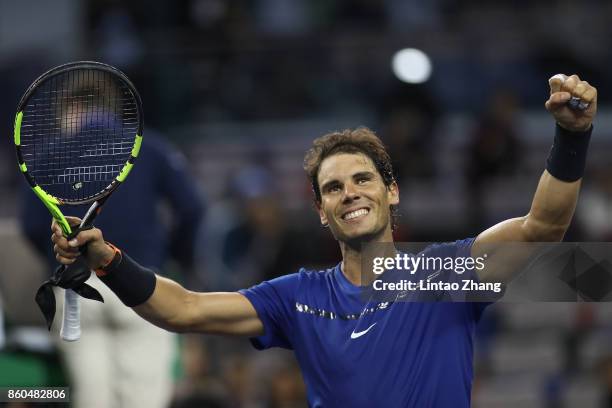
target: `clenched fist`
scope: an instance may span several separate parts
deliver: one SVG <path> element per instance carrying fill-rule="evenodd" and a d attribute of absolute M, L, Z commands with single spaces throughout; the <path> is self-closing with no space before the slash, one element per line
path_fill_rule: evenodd
<path fill-rule="evenodd" d="M 552 114 L 559 125 L 564 128 L 570 131 L 584 131 L 589 129 L 596 113 L 597 107 L 597 89 L 587 82 L 582 80 L 576 75 L 567 76 L 563 74 L 557 74 L 549 79 L 550 92 L 550 96 L 545 105 L 546 109 Z M 568 101 L 573 97 L 579 98 L 588 106 L 585 110 L 573 109 L 568 106 Z"/>

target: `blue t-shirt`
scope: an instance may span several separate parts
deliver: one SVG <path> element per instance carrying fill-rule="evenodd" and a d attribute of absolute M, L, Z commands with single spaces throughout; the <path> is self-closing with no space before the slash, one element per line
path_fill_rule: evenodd
<path fill-rule="evenodd" d="M 487 303 L 447 302 L 392 302 L 366 303 L 360 294 L 362 289 L 348 281 L 342 272 L 339 265 L 324 271 L 311 271 L 302 269 L 297 273 L 280 277 L 241 291 L 251 302 L 264 326 L 264 335 L 250 339 L 257 349 L 280 347 L 294 350 L 307 387 L 308 403 L 310 407 L 383 407 L 454 408 L 469 407 L 473 373 L 473 340 L 476 324 Z M 429 256 L 453 257 L 469 256 L 473 238 L 449 243 L 432 245 L 425 250 Z"/>

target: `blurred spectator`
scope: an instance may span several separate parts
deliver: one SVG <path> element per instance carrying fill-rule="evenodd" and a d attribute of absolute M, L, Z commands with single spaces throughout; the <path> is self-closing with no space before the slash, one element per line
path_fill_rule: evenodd
<path fill-rule="evenodd" d="M 135 65 L 142 57 L 144 52 L 144 48 L 141 40 L 138 35 L 139 33 L 138 28 L 133 19 L 126 8 L 118 4 L 105 9 L 95 29 L 97 47 L 98 51 L 105 62 L 111 65 L 128 69 Z"/>
<path fill-rule="evenodd" d="M 0 87 L 4 96 L 0 100 L 0 121 L 2 128 L 12 141 L 16 109 L 21 97 L 32 81 L 52 66 L 48 62 L 48 58 L 41 53 L 29 52 L 23 52 L 9 58 L 3 59 L 0 63 Z M 13 190 L 18 184 L 23 182 L 23 178 L 17 170 L 17 163 L 15 154 L 14 143 L 0 143 L 0 189 Z M 7 212 L 0 209 L 0 214 Z"/>
<path fill-rule="evenodd" d="M 210 343 L 205 341 L 204 337 L 197 335 L 189 335 L 187 334 L 181 337 L 181 359 L 183 371 L 183 376 L 178 381 L 174 398 L 171 407 L 176 408 L 201 407 L 224 407 L 228 406 L 227 401 L 230 401 L 229 392 L 224 383 L 218 378 L 213 375 L 215 372 L 209 348 Z"/>
<path fill-rule="evenodd" d="M 235 176 L 230 185 L 230 196 L 236 207 L 223 224 L 225 231 L 219 233 L 222 244 L 220 255 L 223 271 L 213 271 L 220 278 L 213 284 L 216 290 L 230 290 L 251 285 L 262 278 L 264 274 L 276 257 L 281 243 L 281 239 L 285 226 L 284 217 L 279 204 L 271 172 L 262 165 L 256 164 L 244 168 Z"/>
<path fill-rule="evenodd" d="M 517 103 L 515 95 L 510 90 L 499 90 L 493 96 L 489 105 L 489 109 L 480 120 L 474 133 L 469 148 L 470 159 L 467 173 L 469 182 L 478 184 L 484 179 L 485 181 L 501 174 L 507 175 L 517 168 L 517 160 L 520 150 L 520 146 L 516 131 Z"/>
<path fill-rule="evenodd" d="M 230 393 L 231 406 L 248 408 L 256 404 L 251 404 L 253 395 L 255 395 L 253 388 L 258 375 L 253 370 L 252 361 L 239 354 L 235 353 L 232 355 L 227 355 L 223 360 L 222 376 L 225 384 Z"/>
<path fill-rule="evenodd" d="M 410 179 L 428 179 L 435 175 L 435 165 L 433 131 L 439 115 L 434 103 L 425 88 L 404 86 L 399 92 L 387 97 L 383 105 L 382 116 L 382 136 L 393 156 L 393 166 L 400 185 Z"/>
<path fill-rule="evenodd" d="M 605 396 L 604 403 L 602 408 L 612 408 L 612 354 L 601 361 L 599 369 L 600 377 L 603 384 L 605 388 Z"/>
<path fill-rule="evenodd" d="M 491 375 L 492 371 L 491 364 L 492 354 L 497 336 L 502 332 L 503 318 L 498 308 L 494 307 L 489 307 L 487 313 L 484 313 L 476 328 L 477 356 L 475 363 L 475 371 L 480 375 Z"/>
<path fill-rule="evenodd" d="M 99 290 L 105 300 L 104 304 L 81 298 L 81 312 L 82 338 L 75 342 L 60 341 L 58 345 L 67 365 L 73 389 L 71 396 L 75 408 L 110 407 L 166 407 L 171 395 L 173 384 L 171 369 L 175 347 L 173 334 L 163 331 L 140 318 L 131 310 L 125 307 L 108 288 L 93 275 L 88 282 Z M 119 188 L 105 206 L 95 222 L 105 230 L 106 238 L 143 264 L 160 272 L 168 271 L 168 260 L 174 260 L 182 273 L 188 274 L 193 266 L 193 244 L 203 215 L 203 203 L 190 175 L 184 157 L 161 137 L 150 131 L 145 131 L 143 144 L 138 160 L 127 181 L 128 185 Z M 21 210 L 21 225 L 24 233 L 41 255 L 47 258 L 50 270 L 55 268 L 56 263 L 49 240 L 50 215 L 35 195 L 24 189 Z M 64 214 L 82 217 L 88 206 L 65 207 Z"/>
<path fill-rule="evenodd" d="M 480 231 L 489 225 L 483 206 L 486 192 L 485 186 L 500 175 L 508 176 L 518 169 L 520 162 L 521 145 L 516 130 L 517 108 L 516 96 L 511 90 L 499 89 L 492 97 L 488 106 L 488 110 L 479 121 L 468 148 L 468 158 L 465 172 L 471 201 L 469 206 L 471 213 L 472 231 Z"/>
<path fill-rule="evenodd" d="M 264 164 L 265 160 L 246 166 L 235 175 L 229 184 L 229 200 L 222 205 L 223 209 L 215 219 L 210 221 L 213 232 L 201 254 L 209 272 L 206 278 L 210 290 L 233 290 L 251 285 L 261 280 L 269 279 L 297 271 L 298 267 L 323 265 L 336 259 L 338 250 L 334 240 L 326 230 L 302 216 L 295 217 L 282 207 L 282 198 L 279 194 L 275 176 Z M 316 220 L 316 215 L 313 209 L 308 215 Z M 216 247 L 215 242 L 221 243 Z"/>
<path fill-rule="evenodd" d="M 577 209 L 577 216 L 578 222 L 583 229 L 587 240 L 594 241 L 612 241 L 612 179 L 610 176 L 612 173 L 612 166 L 606 164 L 594 169 L 588 177 L 588 184 L 586 184 L 580 198 Z"/>
<path fill-rule="evenodd" d="M 580 369 L 580 350 L 584 341 L 592 331 L 595 326 L 595 315 L 593 306 L 589 303 L 580 303 L 576 305 L 574 325 L 570 331 L 569 330 L 565 337 L 565 366 L 564 368 L 567 373 L 574 373 Z"/>
<path fill-rule="evenodd" d="M 266 408 L 299 408 L 306 407 L 306 392 L 305 387 L 301 373 L 297 364 L 293 363 L 287 363 L 276 371 L 273 375 L 270 383 L 269 400 Z"/>

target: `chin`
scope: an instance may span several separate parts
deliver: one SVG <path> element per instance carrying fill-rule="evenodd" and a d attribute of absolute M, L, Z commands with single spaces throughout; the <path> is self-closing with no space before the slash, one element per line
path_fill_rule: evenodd
<path fill-rule="evenodd" d="M 342 231 L 338 240 L 349 243 L 356 243 L 373 240 L 378 236 L 381 235 L 384 229 L 377 229 L 373 227 L 363 227 L 354 229 L 350 231 Z"/>

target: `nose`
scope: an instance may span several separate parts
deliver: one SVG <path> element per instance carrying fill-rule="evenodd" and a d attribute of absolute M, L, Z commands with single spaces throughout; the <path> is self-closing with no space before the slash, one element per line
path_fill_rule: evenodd
<path fill-rule="evenodd" d="M 349 203 L 360 198 L 358 191 L 356 187 L 353 183 L 346 183 L 344 187 L 343 196 L 343 203 Z"/>

